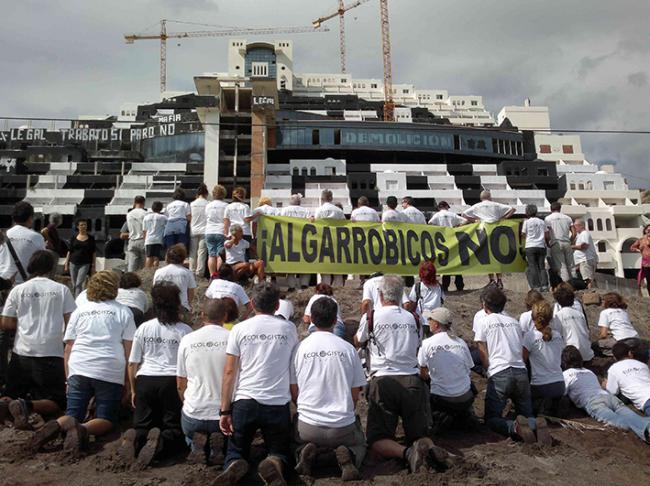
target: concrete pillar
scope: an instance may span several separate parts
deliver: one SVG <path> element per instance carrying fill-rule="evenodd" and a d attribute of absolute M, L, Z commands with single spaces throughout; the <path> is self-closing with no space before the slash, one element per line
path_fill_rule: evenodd
<path fill-rule="evenodd" d="M 251 206 L 255 207 L 261 195 L 261 192 L 264 186 L 267 149 L 267 118 L 265 112 L 260 110 L 252 112 L 251 120 L 252 124 L 251 149 L 251 161 L 250 190 Z"/>
<path fill-rule="evenodd" d="M 206 112 L 204 129 L 205 133 L 204 152 L 204 181 L 210 191 L 214 185 L 218 183 L 219 165 L 219 134 L 220 111 L 217 109 L 211 109 Z"/>

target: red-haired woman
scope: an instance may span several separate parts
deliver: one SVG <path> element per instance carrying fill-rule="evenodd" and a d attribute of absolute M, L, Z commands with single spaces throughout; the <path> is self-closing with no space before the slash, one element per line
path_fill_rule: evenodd
<path fill-rule="evenodd" d="M 426 309 L 430 311 L 443 305 L 445 296 L 442 288 L 437 279 L 437 273 L 435 265 L 433 261 L 425 261 L 420 265 L 419 272 L 420 281 L 416 283 L 412 288 L 409 295 L 409 303 L 406 305 L 409 310 L 416 312 L 421 316 Z M 421 319 L 425 327 L 425 331 L 428 336 L 428 321 Z"/>

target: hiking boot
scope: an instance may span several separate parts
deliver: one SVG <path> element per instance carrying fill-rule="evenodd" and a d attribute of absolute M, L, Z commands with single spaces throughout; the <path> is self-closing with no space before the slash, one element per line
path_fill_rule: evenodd
<path fill-rule="evenodd" d="M 551 446 L 553 440 L 549 430 L 547 422 L 544 417 L 536 417 L 536 428 L 537 442 L 544 446 Z"/>
<path fill-rule="evenodd" d="M 124 467 L 129 467 L 134 463 L 136 456 L 135 444 L 136 436 L 136 432 L 134 428 L 129 429 L 123 434 L 121 442 L 117 450 L 117 454 L 118 460 Z"/>
<path fill-rule="evenodd" d="M 214 433 L 210 434 L 209 440 L 210 442 L 210 455 L 208 460 L 209 464 L 214 465 L 224 465 L 224 438 L 223 434 L 219 432 Z"/>
<path fill-rule="evenodd" d="M 335 451 L 337 461 L 342 472 L 341 477 L 341 481 L 349 481 L 356 480 L 360 479 L 360 474 L 357 468 L 354 463 L 353 456 L 351 452 L 347 447 L 343 446 L 339 446 Z"/>
<path fill-rule="evenodd" d="M 242 459 L 237 459 L 230 464 L 215 480 L 212 484 L 212 486 L 234 486 L 247 474 L 249 467 L 247 462 Z"/>
<path fill-rule="evenodd" d="M 132 467 L 132 470 L 137 471 L 141 471 L 148 467 L 156 454 L 160 446 L 160 436 L 161 432 L 159 428 L 152 428 L 148 433 L 146 443 L 140 451 Z"/>
<path fill-rule="evenodd" d="M 83 450 L 87 448 L 88 442 L 88 434 L 87 429 L 77 422 L 75 421 L 74 425 L 68 430 L 67 430 L 63 445 L 63 452 L 74 457 L 78 455 Z"/>
<path fill-rule="evenodd" d="M 417 473 L 424 465 L 430 449 L 433 447 L 433 441 L 426 436 L 415 441 L 405 452 L 405 458 L 408 464 L 410 473 Z"/>
<path fill-rule="evenodd" d="M 28 443 L 28 449 L 35 453 L 45 444 L 54 440 L 59 436 L 62 430 L 60 426 L 56 420 L 50 420 L 40 429 L 36 431 Z"/>
<path fill-rule="evenodd" d="M 283 463 L 278 457 L 268 456 L 258 465 L 258 474 L 266 486 L 286 486 L 287 484 L 282 474 L 283 468 Z"/>
<path fill-rule="evenodd" d="M 524 443 L 528 444 L 535 443 L 537 440 L 535 435 L 529 425 L 528 420 L 526 417 L 519 415 L 516 418 L 514 431 L 515 435 L 522 439 Z"/>
<path fill-rule="evenodd" d="M 300 451 L 299 459 L 297 465 L 295 466 L 295 470 L 299 475 L 304 476 L 311 476 L 312 474 L 311 468 L 317 453 L 317 446 L 312 443 L 307 443 Z"/>
<path fill-rule="evenodd" d="M 18 430 L 33 430 L 29 422 L 29 412 L 27 404 L 24 399 L 16 399 L 18 400 L 13 400 L 8 404 L 8 409 L 13 418 L 14 428 Z"/>
<path fill-rule="evenodd" d="M 206 434 L 199 432 L 195 432 L 192 437 L 191 451 L 187 457 L 187 462 L 190 464 L 204 464 L 206 459 L 205 453 L 205 449 L 207 442 L 208 438 Z"/>

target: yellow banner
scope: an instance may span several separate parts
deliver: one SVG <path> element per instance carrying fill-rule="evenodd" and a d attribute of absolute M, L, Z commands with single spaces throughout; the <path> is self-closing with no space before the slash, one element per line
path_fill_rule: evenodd
<path fill-rule="evenodd" d="M 269 216 L 263 216 L 258 220 L 257 241 L 257 253 L 266 264 L 266 271 L 270 273 L 329 274 L 370 274 L 381 272 L 386 274 L 415 275 L 421 262 L 434 258 L 439 275 L 471 275 L 504 272 L 523 272 L 527 266 L 523 257 L 523 242 L 520 235 L 522 222 L 518 220 L 507 220 L 495 224 L 475 223 L 453 228 L 403 223 L 381 223 L 328 220 L 311 221 L 297 218 Z"/>

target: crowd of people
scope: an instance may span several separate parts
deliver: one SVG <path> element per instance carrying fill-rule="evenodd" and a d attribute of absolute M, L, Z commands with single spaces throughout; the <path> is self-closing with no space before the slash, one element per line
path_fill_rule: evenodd
<path fill-rule="evenodd" d="M 593 343 L 586 315 L 570 283 L 559 283 L 545 298 L 541 265 L 536 269 L 538 286 L 526 295 L 527 311 L 517 319 L 508 314 L 501 275 L 491 276 L 473 320 L 473 341 L 469 343 L 457 336 L 458 318 L 444 305 L 450 279 L 439 281 L 434 261 L 421 263 L 417 281 L 408 289 L 400 276 L 375 274 L 364 281 L 357 330 L 349 337 L 336 296 L 335 279 L 323 277 L 302 316 L 294 316 L 294 304 L 265 278 L 263 265 L 245 255 L 254 251 L 253 228 L 258 215 L 273 213 L 268 201 L 253 212 L 245 202 L 245 192 L 239 191 L 231 204 L 224 203 L 225 189 L 216 186 L 208 203 L 206 187 L 189 206 L 179 192 L 163 214 L 159 202 L 147 213 L 143 198 L 137 198 L 122 233 L 127 242 L 128 271 L 122 275 L 108 270 L 94 272 L 94 245 L 82 223 L 65 264 L 77 270 L 69 286 L 56 281 L 58 257 L 31 228 L 34 210 L 27 202 L 15 205 L 14 224 L 0 245 L 0 271 L 4 292 L 1 327 L 2 396 L 0 400 L 0 423 L 10 420 L 16 429 L 32 429 L 32 413 L 42 415 L 46 423 L 33 433 L 25 447 L 33 453 L 62 437 L 64 452 L 74 457 L 87 450 L 90 440 L 124 427 L 115 455 L 124 467 L 140 471 L 159 459 L 187 455 L 187 461 L 221 466 L 215 485 L 237 484 L 250 471 L 253 441 L 259 431 L 267 454 L 256 469 L 265 484 L 282 486 L 293 468 L 299 475 L 311 475 L 318 455 L 334 455 L 344 481 L 358 479 L 368 450 L 378 458 L 402 460 L 410 472 L 451 467 L 460 459 L 432 442 L 436 435 L 449 428 L 475 429 L 481 425 L 474 412 L 476 374 L 488 378 L 483 421 L 493 431 L 516 440 L 550 446 L 553 440 L 545 416 L 564 416 L 570 402 L 601 422 L 631 431 L 650 443 L 650 373 L 646 343 L 640 339 L 619 293 L 604 294 L 598 336 Z M 483 195 L 483 201 L 458 217 L 442 203 L 431 224 L 455 226 L 471 220 L 497 221 L 515 212 Z M 381 216 L 361 201 L 352 219 L 427 222 L 408 197 L 398 213 L 396 198 L 389 198 L 388 209 Z M 581 240 L 570 238 L 551 252 L 569 280 L 575 268 L 568 249 L 582 248 Z M 528 241 L 560 233 L 552 219 L 539 225 L 532 209 L 524 226 Z M 589 368 L 596 354 L 615 360 L 603 385 Z M 313 218 L 339 218 L 344 213 L 332 203 L 331 192 Z M 204 259 L 212 276 L 202 300 L 194 295 Z M 150 292 L 144 291 L 136 270 L 142 265 L 156 267 Z M 295 217 L 312 217 L 296 198 L 282 211 Z M 361 398 L 369 402 L 366 424 L 357 417 L 356 404 Z M 560 221 L 564 229 L 585 232 L 578 222 Z M 529 260 L 541 260 L 541 252 L 528 247 Z M 258 282 L 248 290 L 240 283 L 251 276 Z M 625 406 L 618 396 L 630 401 L 644 416 Z M 302 341 L 296 321 L 308 326 Z M 515 414 L 504 415 L 510 399 Z M 79 276 L 88 265 L 87 284 Z M 192 317 L 200 306 L 200 323 Z M 396 435 L 401 420 L 404 437 Z"/>

